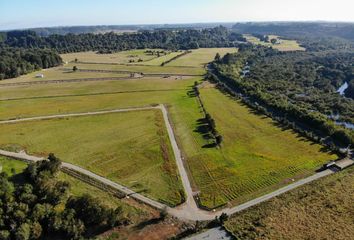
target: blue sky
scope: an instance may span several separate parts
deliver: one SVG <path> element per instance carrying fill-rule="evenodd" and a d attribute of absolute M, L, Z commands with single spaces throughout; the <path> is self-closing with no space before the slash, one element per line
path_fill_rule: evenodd
<path fill-rule="evenodd" d="M 0 0 L 0 29 L 8 29 L 53 26 L 58 26 L 120 24 L 140 24 L 173 23 L 216 22 L 257 21 L 312 20 L 341 21 L 349 21 L 354 22 L 354 0 L 54 0 Z"/>

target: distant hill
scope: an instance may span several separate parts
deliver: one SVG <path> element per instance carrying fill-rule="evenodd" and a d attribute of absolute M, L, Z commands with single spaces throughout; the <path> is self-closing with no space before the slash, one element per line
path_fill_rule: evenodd
<path fill-rule="evenodd" d="M 354 41 L 354 23 L 347 23 L 325 22 L 261 22 L 257 23 L 238 23 L 233 26 L 233 30 L 242 33 L 272 34 L 291 37 L 297 37 L 301 36 L 312 37 L 337 37 L 352 41 Z"/>
<path fill-rule="evenodd" d="M 191 24 L 161 24 L 139 25 L 109 25 L 87 26 L 63 26 L 53 27 L 33 28 L 29 30 L 36 32 L 40 36 L 44 37 L 55 34 L 61 35 L 65 35 L 70 33 L 73 34 L 78 34 L 93 33 L 95 34 L 111 32 L 119 33 L 124 32 L 134 32 L 147 30 L 166 29 L 196 29 L 213 28 L 221 25 L 231 29 L 234 23 L 193 23 Z"/>

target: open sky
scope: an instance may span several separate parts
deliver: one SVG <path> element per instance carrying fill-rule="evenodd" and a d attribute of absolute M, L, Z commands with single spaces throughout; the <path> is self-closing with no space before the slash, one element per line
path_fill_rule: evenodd
<path fill-rule="evenodd" d="M 55 26 L 90 25 L 150 24 L 171 23 L 223 22 L 258 21 L 283 21 L 294 20 L 299 21 L 314 20 L 337 21 L 347 21 L 354 22 L 354 0 L 62 0 L 58 1 L 44 0 L 0 0 L 0 29 L 10 29 Z"/>

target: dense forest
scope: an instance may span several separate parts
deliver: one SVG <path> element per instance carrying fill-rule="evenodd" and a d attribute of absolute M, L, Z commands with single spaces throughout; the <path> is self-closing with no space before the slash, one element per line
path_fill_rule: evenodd
<path fill-rule="evenodd" d="M 232 28 L 233 31 L 244 34 L 246 33 L 260 36 L 273 34 L 278 35 L 285 39 L 287 38 L 296 40 L 309 51 L 321 51 L 330 49 L 335 50 L 341 49 L 346 51 L 350 48 L 354 49 L 354 23 L 349 23 L 305 22 L 266 22 L 262 23 L 241 23 L 235 24 Z"/>
<path fill-rule="evenodd" d="M 255 47 L 246 46 L 241 48 L 238 53 L 228 54 L 214 64 L 218 80 L 228 88 L 246 96 L 246 100 L 267 112 L 278 120 L 285 122 L 289 125 L 298 124 L 302 130 L 307 131 L 308 135 L 318 135 L 318 132 L 325 133 L 321 136 L 331 136 L 340 146 L 347 146 L 354 143 L 354 135 L 352 131 L 334 124 L 332 120 L 354 123 L 354 100 L 337 94 L 337 90 L 344 82 L 348 82 L 352 86 L 354 79 L 354 52 L 350 51 L 294 52 L 285 53 L 269 48 L 259 46 Z"/>
<path fill-rule="evenodd" d="M 77 197 L 70 196 L 70 187 L 68 183 L 63 181 L 58 181 L 56 177 L 60 167 L 61 161 L 51 154 L 48 161 L 41 161 L 30 165 L 20 174 L 10 178 L 4 173 L 0 173 L 0 239 L 19 239 L 23 240 L 36 239 L 80 239 L 90 233 L 126 223 L 127 219 L 123 215 L 123 211 L 121 208 L 111 209 L 104 206 L 96 199 L 88 195 Z"/>
<path fill-rule="evenodd" d="M 145 31 L 133 34 L 117 34 L 112 32 L 103 34 L 91 34 L 93 33 L 83 34 L 51 35 L 47 37 L 41 37 L 32 31 L 15 31 L 7 32 L 4 38 L 3 44 L 11 47 L 34 48 L 48 48 L 56 50 L 61 53 L 84 51 L 91 51 L 112 52 L 133 49 L 158 48 L 178 50 L 183 49 L 193 49 L 211 47 L 233 47 L 237 45 L 237 41 L 246 41 L 239 33 L 232 33 L 225 28 L 220 26 L 215 28 L 199 30 L 188 29 L 179 31 L 167 30 Z"/>
<path fill-rule="evenodd" d="M 48 68 L 60 65 L 62 62 L 61 58 L 55 51 L 47 49 L 28 49 L 22 48 L 4 47 L 0 48 L 0 80 L 8 78 L 13 78 L 36 70 Z"/>

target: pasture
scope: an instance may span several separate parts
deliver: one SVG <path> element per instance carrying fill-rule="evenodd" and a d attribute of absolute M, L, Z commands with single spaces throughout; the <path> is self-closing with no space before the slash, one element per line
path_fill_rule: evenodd
<path fill-rule="evenodd" d="M 64 161 L 76 164 L 95 173 L 113 180 L 158 200 L 174 205 L 180 203 L 183 196 L 183 191 L 176 168 L 175 162 L 161 113 L 155 109 L 150 111 L 141 111 L 100 115 L 25 122 L 16 124 L 0 125 L 1 132 L 0 143 L 1 148 L 5 149 L 9 146 L 17 145 L 21 148 L 34 155 L 46 156 L 53 151 L 58 157 Z"/>
<path fill-rule="evenodd" d="M 192 53 L 187 54 L 167 64 L 166 66 L 172 67 L 173 66 L 177 67 L 177 66 L 189 68 L 195 67 L 196 68 L 204 68 L 204 65 L 214 60 L 216 54 L 218 53 L 222 56 L 223 56 L 227 53 L 233 53 L 237 51 L 237 49 L 235 48 L 200 48 L 202 49 L 193 50 Z"/>
<path fill-rule="evenodd" d="M 256 45 L 260 45 L 272 47 L 279 50 L 280 51 L 305 51 L 306 49 L 300 46 L 298 42 L 295 40 L 282 39 L 281 37 L 274 35 L 269 35 L 269 40 L 274 39 L 278 40 L 280 42 L 276 44 L 274 44 L 262 41 L 260 41 L 260 39 L 252 35 L 248 34 L 244 34 L 244 36 L 247 40 L 249 42 Z"/>
<path fill-rule="evenodd" d="M 78 62 L 104 63 L 125 64 L 137 64 L 139 63 L 144 64 L 153 60 L 169 56 L 171 53 L 171 57 L 177 53 L 160 49 L 140 49 L 138 50 L 131 50 L 108 54 L 99 54 L 93 51 L 87 52 L 70 53 L 61 55 L 64 62 L 68 62 L 68 63 L 77 61 Z M 161 52 L 158 56 L 157 52 Z M 154 54 L 151 53 L 154 52 Z M 140 58 L 140 63 L 139 61 Z"/>

